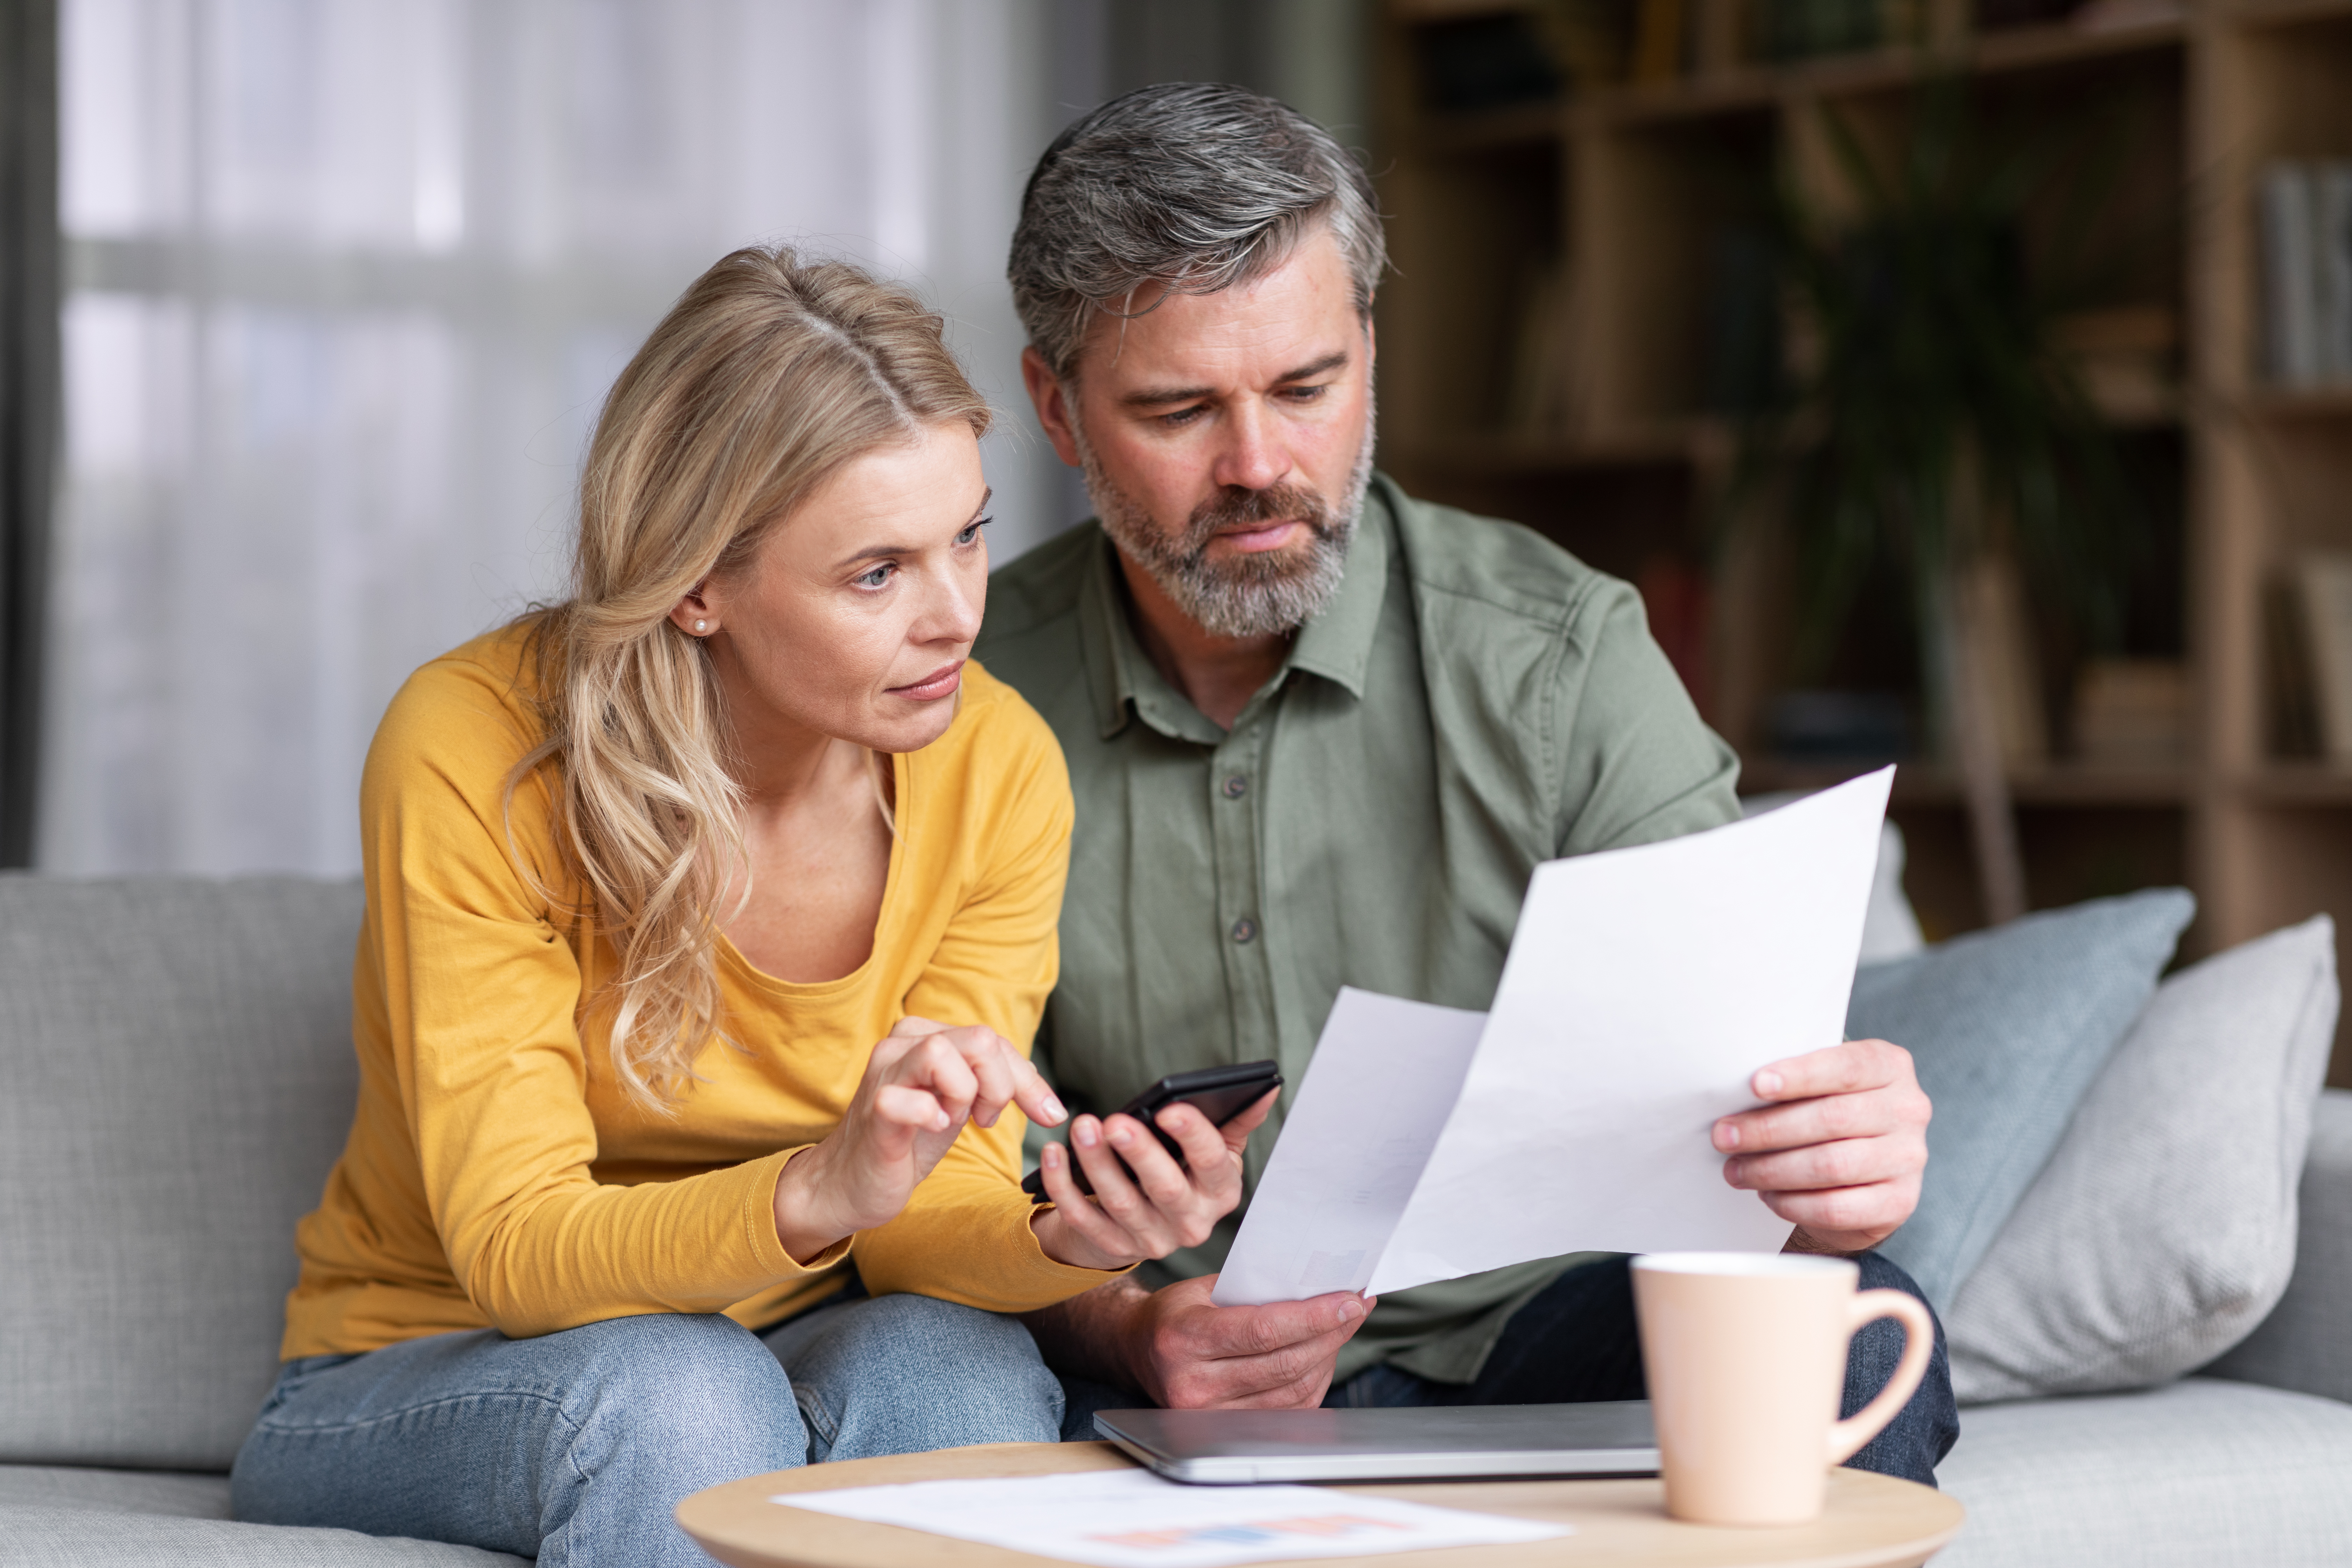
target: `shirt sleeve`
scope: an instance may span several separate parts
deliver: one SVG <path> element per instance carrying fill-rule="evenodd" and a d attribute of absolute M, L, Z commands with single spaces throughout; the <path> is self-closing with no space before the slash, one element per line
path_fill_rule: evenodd
<path fill-rule="evenodd" d="M 1067 869 L 1073 808 L 1065 760 L 1044 721 L 1014 700 L 1004 719 L 1027 742 L 991 787 L 1001 791 L 987 816 L 985 863 L 906 1004 L 908 1013 L 952 1026 L 986 1025 L 1027 1054 L 1058 971 L 1057 925 Z M 861 1279 L 873 1294 L 913 1291 L 1000 1313 L 1034 1310 L 1101 1285 L 1112 1274 L 1058 1263 L 1044 1253 L 1030 1222 L 1037 1208 L 1020 1186 L 1024 1116 L 1009 1107 L 992 1129 L 968 1126 L 898 1218 L 856 1237 L 854 1251 Z"/>
<path fill-rule="evenodd" d="M 1702 721 L 1678 675 L 1651 636 L 1637 592 L 1622 582 L 1603 578 L 1572 620 L 1562 658 L 1554 718 L 1559 768 L 1553 839 L 1558 855 L 1568 856 L 1654 842 L 1734 822 L 1741 816 L 1736 793 L 1738 766 L 1735 752 Z"/>
<path fill-rule="evenodd" d="M 369 753 L 361 796 L 369 910 L 362 954 L 384 996 L 403 1108 L 420 1162 L 427 1206 L 456 1277 L 468 1298 L 503 1333 L 523 1338 L 629 1314 L 716 1312 L 780 1281 L 837 1263 L 845 1243 L 801 1266 L 775 1237 L 772 1200 L 777 1175 L 796 1147 L 720 1171 L 643 1185 L 599 1184 L 590 1173 L 599 1140 L 585 1098 L 590 1071 L 576 1021 L 583 978 L 553 907 L 530 881 L 554 886 L 546 792 L 534 781 L 515 789 L 509 834 L 504 773 L 530 740 L 492 682 L 443 663 L 422 670 L 394 701 Z M 514 856 L 539 860 L 527 879 Z"/>

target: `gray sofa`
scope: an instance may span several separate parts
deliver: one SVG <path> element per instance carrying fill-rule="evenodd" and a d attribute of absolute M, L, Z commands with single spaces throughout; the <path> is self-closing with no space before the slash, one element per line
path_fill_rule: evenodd
<path fill-rule="evenodd" d="M 291 880 L 75 882 L 0 877 L 0 1565 L 490 1563 L 516 1559 L 462 1547 L 230 1522 L 226 1470 L 274 1373 L 282 1296 L 294 1272 L 289 1238 L 342 1141 L 355 1089 L 348 1034 L 348 973 L 360 908 L 355 887 Z M 2286 1298 L 2260 1331 L 2210 1373 L 2144 1393 L 1970 1409 L 1941 1480 L 1971 1509 L 1969 1529 L 1938 1562 L 1948 1564 L 2321 1564 L 2352 1561 L 2352 1093 L 2324 1100 L 2304 1184 L 2299 1267 Z"/>

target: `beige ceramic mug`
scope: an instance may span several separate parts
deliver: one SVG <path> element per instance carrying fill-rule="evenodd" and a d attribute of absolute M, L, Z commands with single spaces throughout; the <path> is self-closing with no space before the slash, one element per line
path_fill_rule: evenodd
<path fill-rule="evenodd" d="M 1858 1291 L 1859 1267 L 1848 1260 L 1783 1254 L 1684 1253 L 1641 1256 L 1631 1265 L 1643 1354 L 1660 1447 L 1667 1511 L 1676 1519 L 1723 1525 L 1804 1523 L 1821 1512 L 1828 1470 L 1858 1451 L 1898 1413 L 1920 1383 L 1933 1350 L 1934 1324 L 1924 1302 L 1891 1289 Z M 1902 1321 L 1907 1337 L 1904 1353 L 1887 1385 L 1855 1416 L 1837 1420 L 1850 1338 L 1864 1325 L 1887 1316 Z"/>

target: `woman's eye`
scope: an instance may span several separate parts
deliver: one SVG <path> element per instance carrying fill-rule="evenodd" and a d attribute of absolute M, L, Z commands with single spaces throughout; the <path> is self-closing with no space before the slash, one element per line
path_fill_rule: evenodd
<path fill-rule="evenodd" d="M 885 563 L 876 566 L 854 580 L 856 585 L 866 589 L 877 589 L 885 587 L 897 570 L 895 563 Z"/>
<path fill-rule="evenodd" d="M 982 529 L 992 521 L 992 518 L 984 517 L 971 523 L 956 536 L 955 543 L 960 546 L 970 545 L 977 541 Z"/>

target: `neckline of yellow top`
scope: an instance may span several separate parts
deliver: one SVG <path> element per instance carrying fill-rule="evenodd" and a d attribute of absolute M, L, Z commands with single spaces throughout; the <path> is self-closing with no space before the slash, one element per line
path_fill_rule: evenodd
<path fill-rule="evenodd" d="M 848 974 L 826 982 L 793 983 L 762 971 L 740 952 L 722 930 L 715 934 L 722 962 L 748 983 L 772 994 L 804 1000 L 853 991 L 870 979 L 884 947 L 883 933 L 889 930 L 900 905 L 908 826 L 915 817 L 911 809 L 911 754 L 898 753 L 892 755 L 895 808 L 898 830 L 893 832 L 884 892 L 866 958 Z"/>

